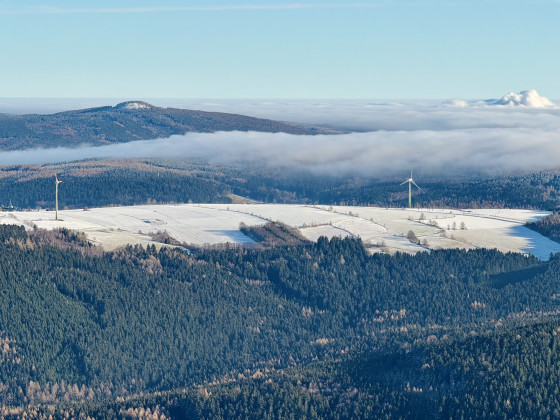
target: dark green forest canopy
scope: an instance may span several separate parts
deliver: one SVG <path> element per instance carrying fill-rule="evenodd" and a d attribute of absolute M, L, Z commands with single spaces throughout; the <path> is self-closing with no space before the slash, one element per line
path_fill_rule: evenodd
<path fill-rule="evenodd" d="M 423 343 L 428 346 L 474 334 L 490 334 L 544 317 L 555 317 L 560 309 L 560 261 L 539 262 L 536 258 L 487 250 L 461 251 L 457 250 L 407 255 L 368 255 L 359 239 L 321 239 L 314 244 L 259 250 L 236 248 L 200 251 L 193 255 L 178 250 L 135 247 L 96 256 L 75 247 L 64 250 L 43 243 L 40 236 L 28 234 L 22 228 L 0 225 L 0 337 L 4 349 L 0 359 L 0 401 L 7 406 L 86 403 L 89 408 L 109 406 L 116 397 L 186 388 L 201 396 L 200 404 L 210 403 L 198 386 L 232 382 L 231 392 L 243 396 L 247 409 L 254 403 L 246 394 L 273 392 L 278 385 L 244 381 L 248 378 L 273 375 L 288 369 L 305 369 L 313 363 L 339 363 L 371 352 L 390 355 L 410 352 Z M 285 398 L 309 399 L 329 407 L 361 383 L 345 382 L 345 388 L 302 394 L 300 385 L 288 378 L 295 388 Z M 401 398 L 402 388 L 389 382 L 375 403 L 369 400 L 357 412 L 393 403 L 391 398 Z M 460 410 L 448 401 L 446 410 Z M 292 400 L 294 411 L 300 403 Z"/>
<path fill-rule="evenodd" d="M 141 397 L 118 403 L 88 404 L 81 405 L 78 410 L 96 417 L 125 416 L 149 409 L 176 418 L 225 419 L 237 418 L 264 419 L 284 418 L 323 419 L 408 418 L 413 419 L 484 418 L 555 418 L 559 417 L 560 350 L 560 322 L 555 319 L 475 335 L 469 334 L 436 342 L 415 344 L 410 349 L 399 349 L 392 352 L 376 351 L 339 361 L 313 362 L 305 366 L 249 377 L 234 383 L 214 385 Z"/>
<path fill-rule="evenodd" d="M 60 205 L 72 208 L 155 203 L 230 203 L 232 194 L 267 203 L 337 204 L 403 207 L 408 204 L 408 190 L 400 185 L 400 178 L 376 178 L 315 174 L 293 168 L 275 169 L 249 166 L 211 165 L 201 162 L 147 160 L 87 161 L 45 165 L 23 165 L 0 168 L 0 204 L 7 206 L 11 203 L 18 208 L 54 207 L 53 179 L 56 173 L 64 182 L 60 188 Z M 414 206 L 427 207 L 482 208 L 534 208 L 546 210 L 556 209 L 560 202 L 560 175 L 557 170 L 523 175 L 492 177 L 422 177 L 422 189 L 413 192 Z"/>
<path fill-rule="evenodd" d="M 560 215 L 556 212 L 543 218 L 536 222 L 528 223 L 527 226 L 528 227 L 543 235 L 548 237 L 556 242 L 560 242 Z"/>

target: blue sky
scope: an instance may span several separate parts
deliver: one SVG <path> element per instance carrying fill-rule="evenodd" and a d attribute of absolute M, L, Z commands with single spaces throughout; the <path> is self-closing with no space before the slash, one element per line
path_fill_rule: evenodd
<path fill-rule="evenodd" d="M 360 1 L 268 1 L 240 0 L 224 1 L 130 0 L 32 1 L 0 0 L 0 97 L 201 98 L 496 98 L 510 91 L 533 89 L 552 99 L 560 99 L 560 1 L 517 0 L 411 1 L 364 0 Z"/>

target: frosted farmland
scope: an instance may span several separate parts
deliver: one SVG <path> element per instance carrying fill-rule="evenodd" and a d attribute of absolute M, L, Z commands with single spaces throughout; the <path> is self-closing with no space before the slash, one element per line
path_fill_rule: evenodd
<path fill-rule="evenodd" d="M 30 230 L 35 226 L 46 229 L 63 227 L 84 232 L 91 242 L 109 251 L 128 244 L 148 244 L 155 243 L 151 235 L 160 232 L 165 232 L 181 243 L 203 246 L 227 243 L 245 244 L 253 241 L 239 231 L 239 224 L 257 225 L 272 221 L 279 221 L 299 229 L 306 238 L 315 241 L 319 236 L 347 236 L 360 237 L 370 252 L 404 252 L 413 253 L 445 248 L 495 248 L 505 252 L 531 253 L 542 259 L 547 259 L 551 253 L 560 252 L 560 245 L 522 226 L 528 221 L 534 221 L 545 216 L 548 212 L 510 209 L 453 210 L 445 209 L 409 209 L 339 206 L 318 206 L 263 204 L 186 204 L 182 205 L 153 205 L 122 207 L 94 208 L 87 210 L 63 210 L 59 212 L 59 221 L 54 221 L 54 211 L 0 212 L 0 222 L 23 225 Z M 411 242 L 407 236 L 412 231 L 418 242 Z"/>

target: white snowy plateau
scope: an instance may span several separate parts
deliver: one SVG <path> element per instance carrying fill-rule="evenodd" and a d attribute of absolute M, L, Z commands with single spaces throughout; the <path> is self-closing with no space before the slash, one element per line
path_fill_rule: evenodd
<path fill-rule="evenodd" d="M 157 232 L 165 232 L 179 242 L 198 246 L 224 244 L 228 243 L 242 245 L 254 242 L 239 230 L 240 224 L 250 225 L 261 225 L 271 221 L 279 221 L 296 228 L 309 240 L 315 241 L 321 236 L 360 237 L 369 252 L 404 252 L 412 254 L 439 249 L 459 248 L 463 249 L 488 248 L 502 251 L 532 254 L 541 259 L 547 259 L 552 254 L 560 252 L 560 245 L 524 226 L 526 222 L 538 220 L 549 213 L 541 211 L 507 209 L 476 209 L 468 210 L 446 209 L 414 209 L 369 207 L 256 204 L 208 204 L 148 205 L 124 207 L 91 208 L 87 211 L 79 210 L 59 210 L 59 220 L 55 220 L 54 211 L 32 211 L 0 212 L 0 224 L 13 224 L 22 225 L 29 229 L 36 227 L 46 229 L 66 228 L 71 230 L 84 232 L 89 241 L 109 251 L 128 244 L 135 244 L 164 246 L 154 241 Z"/>

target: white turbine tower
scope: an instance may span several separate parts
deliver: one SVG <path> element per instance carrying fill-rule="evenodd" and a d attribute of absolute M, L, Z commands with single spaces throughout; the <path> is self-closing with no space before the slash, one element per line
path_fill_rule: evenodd
<path fill-rule="evenodd" d="M 420 187 L 414 182 L 412 175 L 412 170 L 411 173 L 410 178 L 409 178 L 399 185 L 405 185 L 403 184 L 408 183 L 409 191 L 409 199 L 408 208 L 412 208 L 412 201 L 411 197 L 412 195 L 412 191 L 411 187 L 413 183 L 420 191 Z"/>
<path fill-rule="evenodd" d="M 57 175 L 55 175 L 55 192 L 56 190 L 55 197 L 55 220 L 58 220 L 58 188 L 59 184 L 63 181 L 59 181 L 57 177 Z"/>

